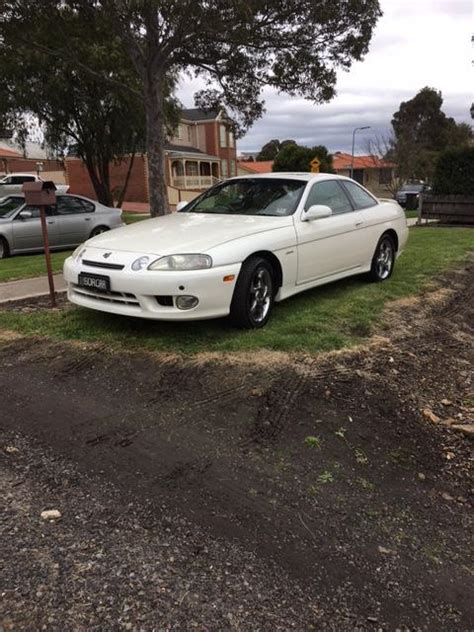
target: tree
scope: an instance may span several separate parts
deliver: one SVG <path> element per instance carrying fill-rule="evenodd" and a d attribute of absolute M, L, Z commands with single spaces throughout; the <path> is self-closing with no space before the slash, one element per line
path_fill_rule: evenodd
<path fill-rule="evenodd" d="M 192 72 L 207 81 L 207 87 L 196 96 L 196 105 L 208 108 L 224 105 L 233 117 L 236 134 L 242 133 L 264 110 L 260 96 L 262 88 L 267 85 L 292 95 L 300 95 L 315 102 L 329 101 L 335 94 L 336 72 L 338 68 L 349 68 L 353 60 L 360 60 L 367 51 L 374 27 L 381 13 L 378 0 L 346 0 L 342 2 L 322 2 L 314 0 L 233 0 L 99 0 L 45 0 L 35 5 L 35 20 L 39 12 L 49 20 L 51 34 L 62 28 L 62 7 L 66 4 L 78 11 L 93 24 L 101 16 L 109 21 L 111 30 L 128 54 L 138 78 L 146 116 L 146 144 L 149 166 L 151 211 L 154 216 L 166 211 L 166 189 L 164 175 L 165 117 L 164 108 L 168 76 Z M 20 21 L 26 29 L 31 21 L 31 0 L 4 0 L 3 19 Z M 58 47 L 53 36 L 48 47 L 51 53 L 72 58 L 71 51 L 64 47 Z M 74 56 L 74 61 L 101 76 L 105 82 L 111 79 Z"/>
<path fill-rule="evenodd" d="M 425 87 L 417 93 L 414 98 L 406 102 L 402 102 L 398 111 L 393 114 L 392 124 L 394 135 L 394 141 L 391 155 L 398 165 L 399 174 L 404 180 L 411 179 L 429 180 L 432 176 L 439 153 L 448 148 L 461 147 L 469 144 L 472 134 L 469 126 L 464 124 L 459 125 L 451 118 L 446 116 L 441 109 L 443 102 L 441 92 L 429 87 Z"/>
<path fill-rule="evenodd" d="M 284 147 L 291 144 L 296 145 L 296 142 L 293 140 L 285 140 L 280 142 L 277 138 L 273 140 L 271 140 L 264 145 L 257 156 L 257 161 L 270 161 L 274 160 L 280 150 Z"/>
<path fill-rule="evenodd" d="M 82 157 L 98 199 L 101 203 L 111 206 L 114 202 L 114 193 L 120 206 L 123 200 L 136 151 L 145 148 L 144 105 L 138 95 L 138 80 L 128 57 L 124 54 L 119 40 L 110 38 L 107 23 L 96 20 L 93 31 L 80 15 L 65 7 L 63 11 L 63 28 L 55 36 L 85 63 L 95 68 L 98 74 L 92 74 L 63 56 L 53 56 L 43 50 L 49 43 L 48 23 L 40 20 L 29 26 L 29 34 L 35 36 L 36 48 L 23 41 L 15 28 L 3 28 L 0 49 L 0 95 L 20 143 L 27 138 L 32 123 L 39 121 L 46 141 L 60 156 L 69 153 Z M 109 168 L 112 161 L 120 161 L 130 154 L 128 174 L 120 191 L 111 191 Z M 168 100 L 168 123 L 175 111 L 178 106 Z M 104 83 L 99 74 L 108 74 L 116 84 Z M 122 90 L 125 83 L 135 88 L 137 94 Z"/>
<path fill-rule="evenodd" d="M 311 148 L 294 144 L 288 144 L 280 150 L 273 163 L 273 172 L 311 171 L 311 167 L 310 163 L 315 158 L 320 159 L 320 172 L 329 173 L 334 173 L 332 165 L 332 157 L 325 146 L 316 146 Z"/>

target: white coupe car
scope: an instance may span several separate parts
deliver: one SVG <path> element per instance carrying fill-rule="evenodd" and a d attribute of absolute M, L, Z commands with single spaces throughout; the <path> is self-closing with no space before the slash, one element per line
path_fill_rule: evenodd
<path fill-rule="evenodd" d="M 172 321 L 215 318 L 229 315 L 236 326 L 247 328 L 261 328 L 268 320 L 274 303 L 311 288 L 355 274 L 368 273 L 372 281 L 384 281 L 391 276 L 396 258 L 407 242 L 408 232 L 404 211 L 394 200 L 379 200 L 353 180 L 336 175 L 301 173 L 273 173 L 229 179 L 205 192 L 176 213 L 143 221 L 89 239 L 66 260 L 64 269 L 69 301 L 84 307 L 129 316 Z"/>

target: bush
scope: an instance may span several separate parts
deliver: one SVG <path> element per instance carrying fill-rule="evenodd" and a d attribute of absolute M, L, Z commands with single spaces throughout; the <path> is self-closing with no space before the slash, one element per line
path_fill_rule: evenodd
<path fill-rule="evenodd" d="M 436 164 L 433 182 L 433 193 L 443 195 L 449 194 L 474 195 L 474 147 L 467 147 L 467 148 L 448 150 L 440 154 Z"/>

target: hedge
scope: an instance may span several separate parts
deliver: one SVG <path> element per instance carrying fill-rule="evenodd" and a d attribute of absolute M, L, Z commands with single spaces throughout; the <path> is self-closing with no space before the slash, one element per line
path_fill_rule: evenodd
<path fill-rule="evenodd" d="M 433 190 L 434 194 L 445 195 L 451 194 L 470 195 L 474 195 L 474 147 L 461 148 L 463 149 L 448 150 L 442 153 L 437 161 L 433 181 Z"/>

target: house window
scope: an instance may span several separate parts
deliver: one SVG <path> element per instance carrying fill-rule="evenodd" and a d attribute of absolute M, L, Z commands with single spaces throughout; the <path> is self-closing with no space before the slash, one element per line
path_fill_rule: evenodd
<path fill-rule="evenodd" d="M 236 162 L 233 160 L 231 160 L 230 163 L 230 176 L 232 177 L 236 175 Z"/>
<path fill-rule="evenodd" d="M 380 168 L 379 171 L 379 184 L 384 185 L 390 184 L 390 183 L 392 179 L 392 169 L 390 168 Z"/>
<path fill-rule="evenodd" d="M 220 127 L 220 147 L 225 148 L 227 147 L 227 131 L 226 126 L 221 124 Z"/>
<path fill-rule="evenodd" d="M 182 140 L 183 136 L 183 125 L 179 124 L 177 128 L 176 135 L 176 137 L 178 140 Z"/>
<path fill-rule="evenodd" d="M 227 161 L 223 160 L 222 162 L 221 160 L 221 174 L 223 178 L 227 178 L 228 176 L 228 166 Z"/>
<path fill-rule="evenodd" d="M 187 137 L 189 142 L 193 141 L 192 140 L 192 131 L 191 126 L 187 126 Z"/>
<path fill-rule="evenodd" d="M 186 175 L 189 176 L 198 176 L 199 174 L 198 167 L 198 163 L 194 161 L 186 161 Z"/>
<path fill-rule="evenodd" d="M 235 146 L 234 133 L 233 135 L 232 131 L 229 131 L 229 146 L 230 148 L 234 148 Z"/>

